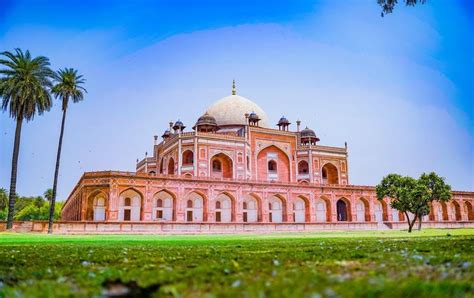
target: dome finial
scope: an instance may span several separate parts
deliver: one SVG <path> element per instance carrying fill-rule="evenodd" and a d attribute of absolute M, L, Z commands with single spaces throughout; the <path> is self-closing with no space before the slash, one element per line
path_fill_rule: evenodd
<path fill-rule="evenodd" d="M 236 92 L 235 79 L 233 80 L 232 91 L 232 95 L 236 95 Z"/>

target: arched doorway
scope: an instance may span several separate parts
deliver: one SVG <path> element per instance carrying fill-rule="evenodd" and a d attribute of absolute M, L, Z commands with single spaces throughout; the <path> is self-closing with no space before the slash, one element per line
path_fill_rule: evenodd
<path fill-rule="evenodd" d="M 283 200 L 277 196 L 273 196 L 268 199 L 269 216 L 269 222 L 276 223 L 278 223 L 283 222 L 284 218 L 283 219 L 284 213 L 284 208 L 285 208 Z"/>
<path fill-rule="evenodd" d="M 342 198 L 337 201 L 336 209 L 337 207 L 337 220 L 340 221 L 350 221 L 350 204 L 348 200 L 344 198 Z"/>
<path fill-rule="evenodd" d="M 322 180 L 323 184 L 339 184 L 339 180 L 337 167 L 331 163 L 327 163 L 323 166 L 322 171 Z"/>
<path fill-rule="evenodd" d="M 468 219 L 469 221 L 474 220 L 474 214 L 472 205 L 469 201 L 465 201 L 465 207 Z"/>
<path fill-rule="evenodd" d="M 231 158 L 225 154 L 221 153 L 220 153 L 213 156 L 210 161 L 211 169 L 211 177 L 220 178 L 233 178 L 233 163 Z"/>
<path fill-rule="evenodd" d="M 461 221 L 462 219 L 461 213 L 461 209 L 459 203 L 453 200 L 452 203 L 452 210 L 454 211 L 453 218 L 457 219 L 455 220 L 457 221 Z"/>
<path fill-rule="evenodd" d="M 175 200 L 174 196 L 170 193 L 164 190 L 162 190 L 154 195 L 153 200 L 153 212 L 152 216 L 153 220 L 166 221 L 172 221 L 175 217 L 174 213 L 175 205 Z"/>
<path fill-rule="evenodd" d="M 218 195 L 216 199 L 215 206 L 215 221 L 218 222 L 231 222 L 233 218 L 232 209 L 233 211 L 233 201 L 227 194 L 223 193 L 219 195 Z"/>
<path fill-rule="evenodd" d="M 257 156 L 257 179 L 264 181 L 273 181 L 286 182 L 290 181 L 290 162 L 288 157 L 285 152 L 276 146 L 272 145 L 260 151 Z"/>
<path fill-rule="evenodd" d="M 307 161 L 303 160 L 298 163 L 298 174 L 302 175 L 306 175 L 309 174 L 309 166 Z"/>
<path fill-rule="evenodd" d="M 249 223 L 261 221 L 261 207 L 257 198 L 251 195 L 247 195 L 244 197 L 243 204 L 243 222 L 249 222 Z"/>
<path fill-rule="evenodd" d="M 190 150 L 185 150 L 182 155 L 183 160 L 183 164 L 184 166 L 188 166 L 193 165 L 194 159 L 194 155 L 192 151 Z"/>
<path fill-rule="evenodd" d="M 441 208 L 441 215 L 443 215 L 439 218 L 442 218 L 443 221 L 448 221 L 449 219 L 448 212 L 448 208 L 445 202 L 440 202 Z"/>
<path fill-rule="evenodd" d="M 93 220 L 96 221 L 105 221 L 106 217 L 106 200 L 105 198 L 101 193 L 94 198 L 93 209 Z"/>
<path fill-rule="evenodd" d="M 294 222 L 297 223 L 304 223 L 306 220 L 306 206 L 307 206 L 306 202 L 303 198 L 299 197 L 295 199 L 293 203 L 293 214 Z"/>
<path fill-rule="evenodd" d="M 189 222 L 200 222 L 204 221 L 204 209 L 205 201 L 203 196 L 195 192 L 193 192 L 186 196 L 185 202 L 186 206 L 186 221 Z"/>
<path fill-rule="evenodd" d="M 119 201 L 119 220 L 126 221 L 140 221 L 141 217 L 142 197 L 141 194 L 136 191 L 132 189 L 128 189 L 120 194 Z"/>
<path fill-rule="evenodd" d="M 375 221 L 379 223 L 383 222 L 383 207 L 381 202 L 377 200 L 378 201 L 375 201 L 373 205 L 374 209 L 374 211 Z"/>
<path fill-rule="evenodd" d="M 175 173 L 175 163 L 173 158 L 170 158 L 168 164 L 168 175 L 174 175 Z"/>
<path fill-rule="evenodd" d="M 364 198 L 361 198 L 357 200 L 356 205 L 356 211 L 357 221 L 360 222 L 366 222 L 370 221 L 370 216 L 369 205 L 368 201 Z"/>
<path fill-rule="evenodd" d="M 316 221 L 319 222 L 330 222 L 331 220 L 331 216 L 330 212 L 331 208 L 330 207 L 330 203 L 329 199 L 322 197 L 317 199 L 316 200 Z"/>

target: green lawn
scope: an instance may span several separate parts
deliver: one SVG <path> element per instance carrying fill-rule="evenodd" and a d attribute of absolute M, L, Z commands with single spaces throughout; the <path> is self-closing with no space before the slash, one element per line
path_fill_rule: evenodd
<path fill-rule="evenodd" d="M 0 297 L 104 296 L 123 293 L 140 297 L 154 296 L 199 297 L 219 296 L 232 297 L 467 297 L 474 297 L 474 229 L 454 230 L 426 230 L 409 234 L 403 231 L 341 232 L 265 235 L 206 235 L 184 236 L 132 235 L 52 235 L 0 233 Z"/>

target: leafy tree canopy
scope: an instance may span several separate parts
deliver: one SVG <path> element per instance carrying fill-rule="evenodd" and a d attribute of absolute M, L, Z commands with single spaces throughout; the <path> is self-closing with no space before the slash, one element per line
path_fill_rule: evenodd
<path fill-rule="evenodd" d="M 383 17 L 384 16 L 393 12 L 394 7 L 398 4 L 398 0 L 377 0 L 377 2 L 382 8 L 381 16 Z M 414 6 L 419 3 L 423 4 L 426 3 L 426 0 L 402 0 L 406 5 L 407 6 Z"/>
<path fill-rule="evenodd" d="M 416 220 L 419 219 L 421 224 L 422 217 L 429 214 L 430 210 L 430 203 L 435 200 L 438 201 L 448 201 L 451 197 L 451 186 L 445 183 L 444 178 L 439 177 L 436 173 L 432 172 L 428 174 L 424 173 L 418 180 L 411 177 L 394 174 L 390 174 L 383 178 L 381 182 L 376 187 L 377 198 L 380 200 L 387 198 L 391 199 L 391 207 L 406 214 L 410 233 Z M 411 220 L 409 213 L 415 215 Z"/>

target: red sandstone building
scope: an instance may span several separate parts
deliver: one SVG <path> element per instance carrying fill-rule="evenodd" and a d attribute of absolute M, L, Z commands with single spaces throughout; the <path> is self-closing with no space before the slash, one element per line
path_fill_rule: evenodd
<path fill-rule="evenodd" d="M 277 229 L 285 230 L 321 228 L 361 228 L 372 229 L 398 226 L 405 221 L 404 215 L 391 208 L 388 200 L 377 201 L 374 187 L 349 185 L 348 147 L 332 147 L 320 145 L 319 140 L 314 131 L 308 128 L 300 129 L 300 121 L 296 121 L 296 131 L 290 130 L 290 122 L 283 116 L 273 128 L 264 111 L 253 102 L 236 94 L 234 83 L 232 94 L 214 103 L 197 121 L 190 132 L 185 130 L 185 125 L 179 120 L 170 124 L 159 143 L 156 135 L 152 155 L 137 162 L 136 172 L 105 171 L 84 173 L 68 198 L 62 210 L 62 220 L 102 223 L 95 228 L 104 231 L 121 230 L 133 231 L 132 224 L 144 231 L 185 230 L 195 231 L 230 230 L 258 230 Z M 433 203 L 430 215 L 423 220 L 432 226 L 471 226 L 474 222 L 473 206 L 474 202 L 474 193 L 454 191 L 452 200 L 448 203 Z M 130 224 L 124 229 L 125 222 Z"/>

